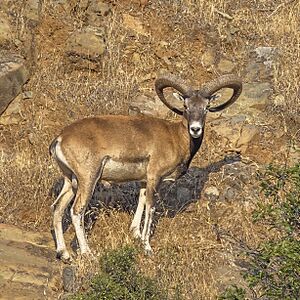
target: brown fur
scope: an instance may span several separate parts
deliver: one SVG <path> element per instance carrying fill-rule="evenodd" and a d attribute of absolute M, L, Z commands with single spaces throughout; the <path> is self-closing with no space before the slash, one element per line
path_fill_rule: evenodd
<path fill-rule="evenodd" d="M 61 146 L 64 156 L 68 158 L 68 162 L 76 176 L 80 176 L 80 174 L 87 174 L 96 175 L 98 168 L 94 166 L 100 166 L 102 160 L 106 155 L 113 160 L 131 163 L 146 162 L 155 173 L 159 172 L 161 176 L 169 173 L 173 171 L 175 166 L 188 161 L 190 156 L 188 128 L 181 122 L 171 122 L 160 119 L 148 117 L 118 116 L 101 116 L 80 120 L 64 128 L 60 136 L 62 139 Z M 122 181 L 135 180 L 139 180 L 142 178 L 126 178 L 126 175 Z M 147 174 L 145 174 L 144 180 L 146 180 Z M 152 166 L 153 157 L 155 160 Z"/>

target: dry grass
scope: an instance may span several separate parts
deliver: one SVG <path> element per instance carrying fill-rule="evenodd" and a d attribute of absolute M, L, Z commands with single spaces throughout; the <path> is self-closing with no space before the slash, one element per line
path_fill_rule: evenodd
<path fill-rule="evenodd" d="M 60 10 L 50 1 L 45 1 L 43 21 L 39 27 L 37 44 L 40 54 L 36 71 L 25 89 L 33 92 L 33 98 L 21 101 L 20 124 L 0 127 L 0 140 L 5 146 L 0 154 L 0 221 L 47 230 L 51 228 L 50 205 L 54 199 L 49 191 L 60 175 L 48 156 L 48 144 L 58 133 L 61 127 L 85 116 L 108 113 L 112 114 L 126 113 L 130 99 L 140 92 L 152 92 L 153 77 L 158 70 L 165 69 L 182 74 L 196 83 L 215 75 L 216 70 L 208 74 L 201 64 L 200 57 L 208 45 L 234 58 L 242 68 L 256 46 L 276 46 L 280 52 L 279 60 L 274 66 L 277 75 L 272 79 L 275 88 L 273 97 L 280 94 L 285 98 L 279 109 L 288 127 L 292 119 L 297 121 L 300 105 L 299 94 L 300 44 L 299 25 L 300 1 L 226 1 L 180 0 L 174 1 L 153 1 L 142 13 L 138 6 L 126 1 L 115 1 L 114 13 L 106 18 L 107 51 L 97 72 L 78 70 L 67 62 L 64 52 L 65 41 L 70 31 L 82 27 L 82 13 L 70 10 Z M 234 250 L 226 240 L 218 242 L 213 228 L 214 224 L 254 245 L 261 239 L 261 230 L 251 223 L 251 212 L 254 202 L 217 203 L 213 209 L 208 210 L 209 205 L 202 201 L 191 206 L 190 211 L 178 214 L 173 218 L 163 217 L 159 222 L 152 241 L 156 254 L 152 260 L 140 254 L 140 265 L 149 274 L 156 274 L 163 285 L 172 289 L 179 285 L 185 299 L 215 299 L 221 288 L 233 279 L 240 280 L 238 272 L 232 265 Z M 115 248 L 126 243 L 133 243 L 128 231 L 132 215 L 122 212 L 110 211 L 100 216 L 90 238 L 94 248 L 101 254 L 105 248 Z M 151 36 L 136 35 L 123 25 L 123 13 L 129 13 L 142 20 Z M 156 53 L 161 41 L 167 42 L 167 51 L 173 51 L 167 61 L 160 59 Z M 205 145 L 207 164 L 216 160 L 213 146 L 207 140 Z M 231 21 L 214 9 L 234 17 Z M 228 34 L 231 28 L 238 28 L 234 35 Z M 138 64 L 133 58 L 136 52 L 140 59 Z M 201 164 L 197 158 L 194 165 Z"/>

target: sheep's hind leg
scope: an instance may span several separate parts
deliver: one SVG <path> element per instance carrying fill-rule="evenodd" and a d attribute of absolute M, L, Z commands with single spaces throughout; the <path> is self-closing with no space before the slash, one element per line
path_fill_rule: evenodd
<path fill-rule="evenodd" d="M 79 183 L 77 193 L 71 210 L 71 214 L 72 222 L 74 226 L 76 235 L 78 242 L 81 254 L 86 254 L 91 252 L 87 242 L 84 226 L 84 215 L 88 202 L 89 201 L 92 194 L 93 189 L 91 184 L 83 185 L 81 180 Z"/>
<path fill-rule="evenodd" d="M 66 208 L 72 199 L 73 199 L 74 195 L 72 187 L 72 183 L 68 177 L 64 177 L 64 184 L 62 189 L 59 195 L 56 200 L 51 206 L 54 212 L 53 221 L 53 225 L 55 234 L 56 242 L 56 248 L 57 258 L 68 261 L 70 258 L 69 252 L 67 251 L 65 242 L 63 234 L 62 219 Z"/>

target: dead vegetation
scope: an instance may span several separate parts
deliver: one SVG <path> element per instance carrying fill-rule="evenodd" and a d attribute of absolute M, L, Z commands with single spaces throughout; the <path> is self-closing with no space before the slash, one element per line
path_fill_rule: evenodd
<path fill-rule="evenodd" d="M 106 17 L 105 27 L 107 39 L 107 50 L 96 70 L 79 70 L 67 61 L 64 52 L 65 41 L 69 33 L 82 25 L 84 12 L 74 9 L 75 4 L 66 10 L 50 1 L 44 1 L 43 20 L 38 29 L 37 47 L 40 54 L 35 72 L 25 89 L 33 92 L 33 98 L 22 100 L 20 114 L 22 119 L 18 125 L 0 126 L 0 142 L 6 146 L 0 152 L 0 221 L 48 231 L 51 227 L 50 205 L 54 199 L 50 192 L 53 185 L 61 176 L 48 155 L 48 145 L 64 126 L 77 119 L 90 115 L 127 113 L 129 101 L 140 92 L 152 93 L 153 78 L 161 69 L 184 75 L 194 83 L 209 79 L 218 74 L 217 70 L 206 71 L 199 58 L 209 45 L 236 61 L 238 73 L 243 73 L 244 64 L 255 47 L 262 46 L 277 47 L 280 59 L 270 67 L 276 68 L 276 76 L 270 79 L 274 86 L 273 99 L 278 104 L 271 106 L 270 119 L 274 113 L 279 121 L 276 126 L 285 126 L 287 135 L 299 140 L 299 108 L 300 44 L 299 25 L 300 1 L 253 1 L 249 0 L 231 1 L 205 1 L 199 0 L 151 1 L 142 10 L 138 4 L 127 1 L 112 1 L 113 13 Z M 190 205 L 189 209 L 172 218 L 161 217 L 152 241 L 156 255 L 150 259 L 140 254 L 140 265 L 149 275 L 157 274 L 161 283 L 171 289 L 179 285 L 185 299 L 215 299 L 222 288 L 233 280 L 242 280 L 237 269 L 228 267 L 233 265 L 233 250 L 227 240 L 219 240 L 214 226 L 241 238 L 252 245 L 264 238 L 265 233 L 251 223 L 251 211 L 257 199 L 243 201 L 243 190 L 239 202 L 220 202 L 213 205 L 203 200 L 203 195 L 199 192 L 199 202 Z M 128 231 L 132 216 L 125 212 L 114 210 L 106 210 L 99 214 L 95 227 L 90 236 L 92 247 L 100 253 L 107 248 L 114 248 L 127 243 L 133 243 Z M 195 159 L 194 166 L 208 165 L 220 158 L 213 155 L 217 144 L 207 139 L 200 155 Z M 124 23 L 124 13 L 140 18 L 146 34 L 138 34 Z M 211 176 L 210 181 L 218 180 Z"/>

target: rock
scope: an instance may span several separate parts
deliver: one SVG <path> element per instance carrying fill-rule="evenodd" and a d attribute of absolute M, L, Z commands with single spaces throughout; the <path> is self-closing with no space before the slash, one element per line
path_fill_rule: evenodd
<path fill-rule="evenodd" d="M 123 14 L 123 26 L 137 34 L 143 35 L 145 36 L 149 35 L 149 34 L 144 27 L 143 23 L 137 18 L 132 16 L 132 15 L 127 14 Z"/>
<path fill-rule="evenodd" d="M 224 110 L 219 113 L 214 114 L 214 119 L 221 115 L 229 118 L 239 114 L 243 113 L 247 120 L 257 121 L 257 117 L 261 115 L 261 113 L 265 111 L 266 107 L 270 100 L 269 99 L 272 93 L 272 85 L 268 82 L 257 82 L 253 83 L 243 83 L 243 91 L 237 101 L 227 109 Z M 217 93 L 221 95 L 216 101 L 216 103 L 221 103 L 230 98 L 232 94 L 232 90 L 228 89 L 222 89 Z"/>
<path fill-rule="evenodd" d="M 186 187 L 178 186 L 176 190 L 176 198 L 179 203 L 184 203 L 188 201 L 190 198 L 191 200 L 191 193 L 190 189 Z"/>
<path fill-rule="evenodd" d="M 0 124 L 3 125 L 15 125 L 20 123 L 20 117 L 21 117 L 20 113 L 22 102 L 23 99 L 21 94 L 19 94 L 8 106 L 1 116 L 0 117 Z"/>
<path fill-rule="evenodd" d="M 76 271 L 74 267 L 72 266 L 68 266 L 63 269 L 62 277 L 63 281 L 63 285 L 64 291 L 69 292 L 74 292 L 76 283 Z"/>
<path fill-rule="evenodd" d="M 257 126 L 249 124 L 245 124 L 242 128 L 238 139 L 235 144 L 236 149 L 239 149 L 239 151 L 244 152 L 245 152 L 248 146 L 248 145 L 255 136 L 257 133 L 258 135 L 259 130 Z"/>
<path fill-rule="evenodd" d="M 8 126 L 9 125 L 15 125 L 19 124 L 20 120 L 19 118 L 13 115 L 8 115 L 10 116 L 1 116 L 0 119 L 0 125 Z"/>
<path fill-rule="evenodd" d="M 28 140 L 31 145 L 34 145 L 36 143 L 37 139 L 36 135 L 32 132 L 31 131 L 28 135 Z"/>
<path fill-rule="evenodd" d="M 12 39 L 12 29 L 10 23 L 7 18 L 7 17 L 4 13 L 0 12 L 0 47 L 7 46 L 11 43 Z"/>
<path fill-rule="evenodd" d="M 32 25 L 36 25 L 39 23 L 41 16 L 42 2 L 39 0 L 27 0 L 26 3 L 24 10 L 24 15 L 27 19 L 31 21 Z"/>
<path fill-rule="evenodd" d="M 132 115 L 137 115 L 141 114 L 151 116 L 162 118 L 166 118 L 170 111 L 159 99 L 157 96 L 155 98 L 148 96 L 144 95 L 140 95 L 131 101 L 129 108 L 129 114 Z"/>
<path fill-rule="evenodd" d="M 257 47 L 252 53 L 251 60 L 246 67 L 245 72 L 243 77 L 244 77 L 246 81 L 259 81 L 257 80 L 264 81 L 269 80 L 274 77 L 275 70 L 274 66 L 278 61 L 279 52 L 278 52 L 277 48 L 271 47 Z"/>
<path fill-rule="evenodd" d="M 236 193 L 235 189 L 234 189 L 230 187 L 228 187 L 225 191 L 223 196 L 225 200 L 230 201 L 234 199 L 236 195 Z"/>
<path fill-rule="evenodd" d="M 19 114 L 23 99 L 23 95 L 21 94 L 19 94 L 8 106 L 2 116 L 8 115 Z"/>
<path fill-rule="evenodd" d="M 286 100 L 284 96 L 280 94 L 281 95 L 277 95 L 275 96 L 273 101 L 276 106 L 282 106 L 286 105 Z"/>
<path fill-rule="evenodd" d="M 249 82 L 259 80 L 268 80 L 272 78 L 273 74 L 273 70 L 260 63 L 253 61 L 255 62 L 250 62 L 246 67 L 244 75 L 243 73 L 243 78 L 247 81 Z"/>
<path fill-rule="evenodd" d="M 242 100 L 247 102 L 250 106 L 251 107 L 255 107 L 259 109 L 259 107 L 264 108 L 270 95 L 272 94 L 272 88 L 270 83 L 268 82 L 263 82 L 259 83 L 247 83 L 243 85 L 243 92 L 241 96 Z"/>
<path fill-rule="evenodd" d="M 23 99 L 32 99 L 33 97 L 33 92 L 31 91 L 25 91 L 23 94 Z"/>
<path fill-rule="evenodd" d="M 61 275 L 60 266 L 55 258 L 55 251 L 49 245 L 54 245 L 51 235 L 47 234 L 25 231 L 12 225 L 0 224 L 0 250 L 1 254 L 0 259 L 0 298 L 4 300 L 19 299 L 57 299 L 61 285 Z"/>
<path fill-rule="evenodd" d="M 97 0 L 93 0 L 90 4 L 87 9 L 86 16 L 86 22 L 88 25 L 95 26 L 102 26 L 103 22 L 103 17 L 107 16 L 111 11 L 111 9 L 110 5 L 102 1 Z"/>
<path fill-rule="evenodd" d="M 21 91 L 23 85 L 29 78 L 29 73 L 26 68 L 22 59 L 18 58 L 14 58 L 14 61 L 10 61 L 0 60 L 0 115 L 3 113 L 9 104 Z"/>
<path fill-rule="evenodd" d="M 88 8 L 88 12 L 97 14 L 99 16 L 106 16 L 111 12 L 111 8 L 108 3 L 106 3 L 102 1 L 96 0 L 92 0 Z"/>
<path fill-rule="evenodd" d="M 104 36 L 104 29 L 98 28 L 87 27 L 82 30 L 71 34 L 67 41 L 66 52 L 67 56 L 71 62 L 76 63 L 84 68 L 94 69 L 100 61 L 101 56 L 106 51 L 106 46 Z"/>
<path fill-rule="evenodd" d="M 277 48 L 273 47 L 258 47 L 253 51 L 255 52 L 257 61 L 262 62 L 266 65 L 266 66 L 271 67 L 274 61 L 277 60 L 278 56 L 279 53 Z"/>
<path fill-rule="evenodd" d="M 227 59 L 222 58 L 218 64 L 217 67 L 220 72 L 224 74 L 233 72 L 233 71 L 235 67 L 234 63 L 231 61 Z"/>
<path fill-rule="evenodd" d="M 204 194 L 207 199 L 208 197 L 208 200 L 212 201 L 216 201 L 219 197 L 220 193 L 218 189 L 214 186 L 210 186 L 208 187 L 204 190 Z"/>
<path fill-rule="evenodd" d="M 201 58 L 201 62 L 204 67 L 209 68 L 215 64 L 216 58 L 216 54 L 215 50 L 211 49 L 209 49 L 205 51 Z"/>
<path fill-rule="evenodd" d="M 231 118 L 223 118 L 219 119 L 209 122 L 208 128 L 217 134 L 224 145 L 224 151 L 230 151 L 239 152 L 243 154 L 246 152 L 251 142 L 259 132 L 260 127 L 252 124 L 249 124 L 245 121 L 244 116 L 236 116 Z"/>

